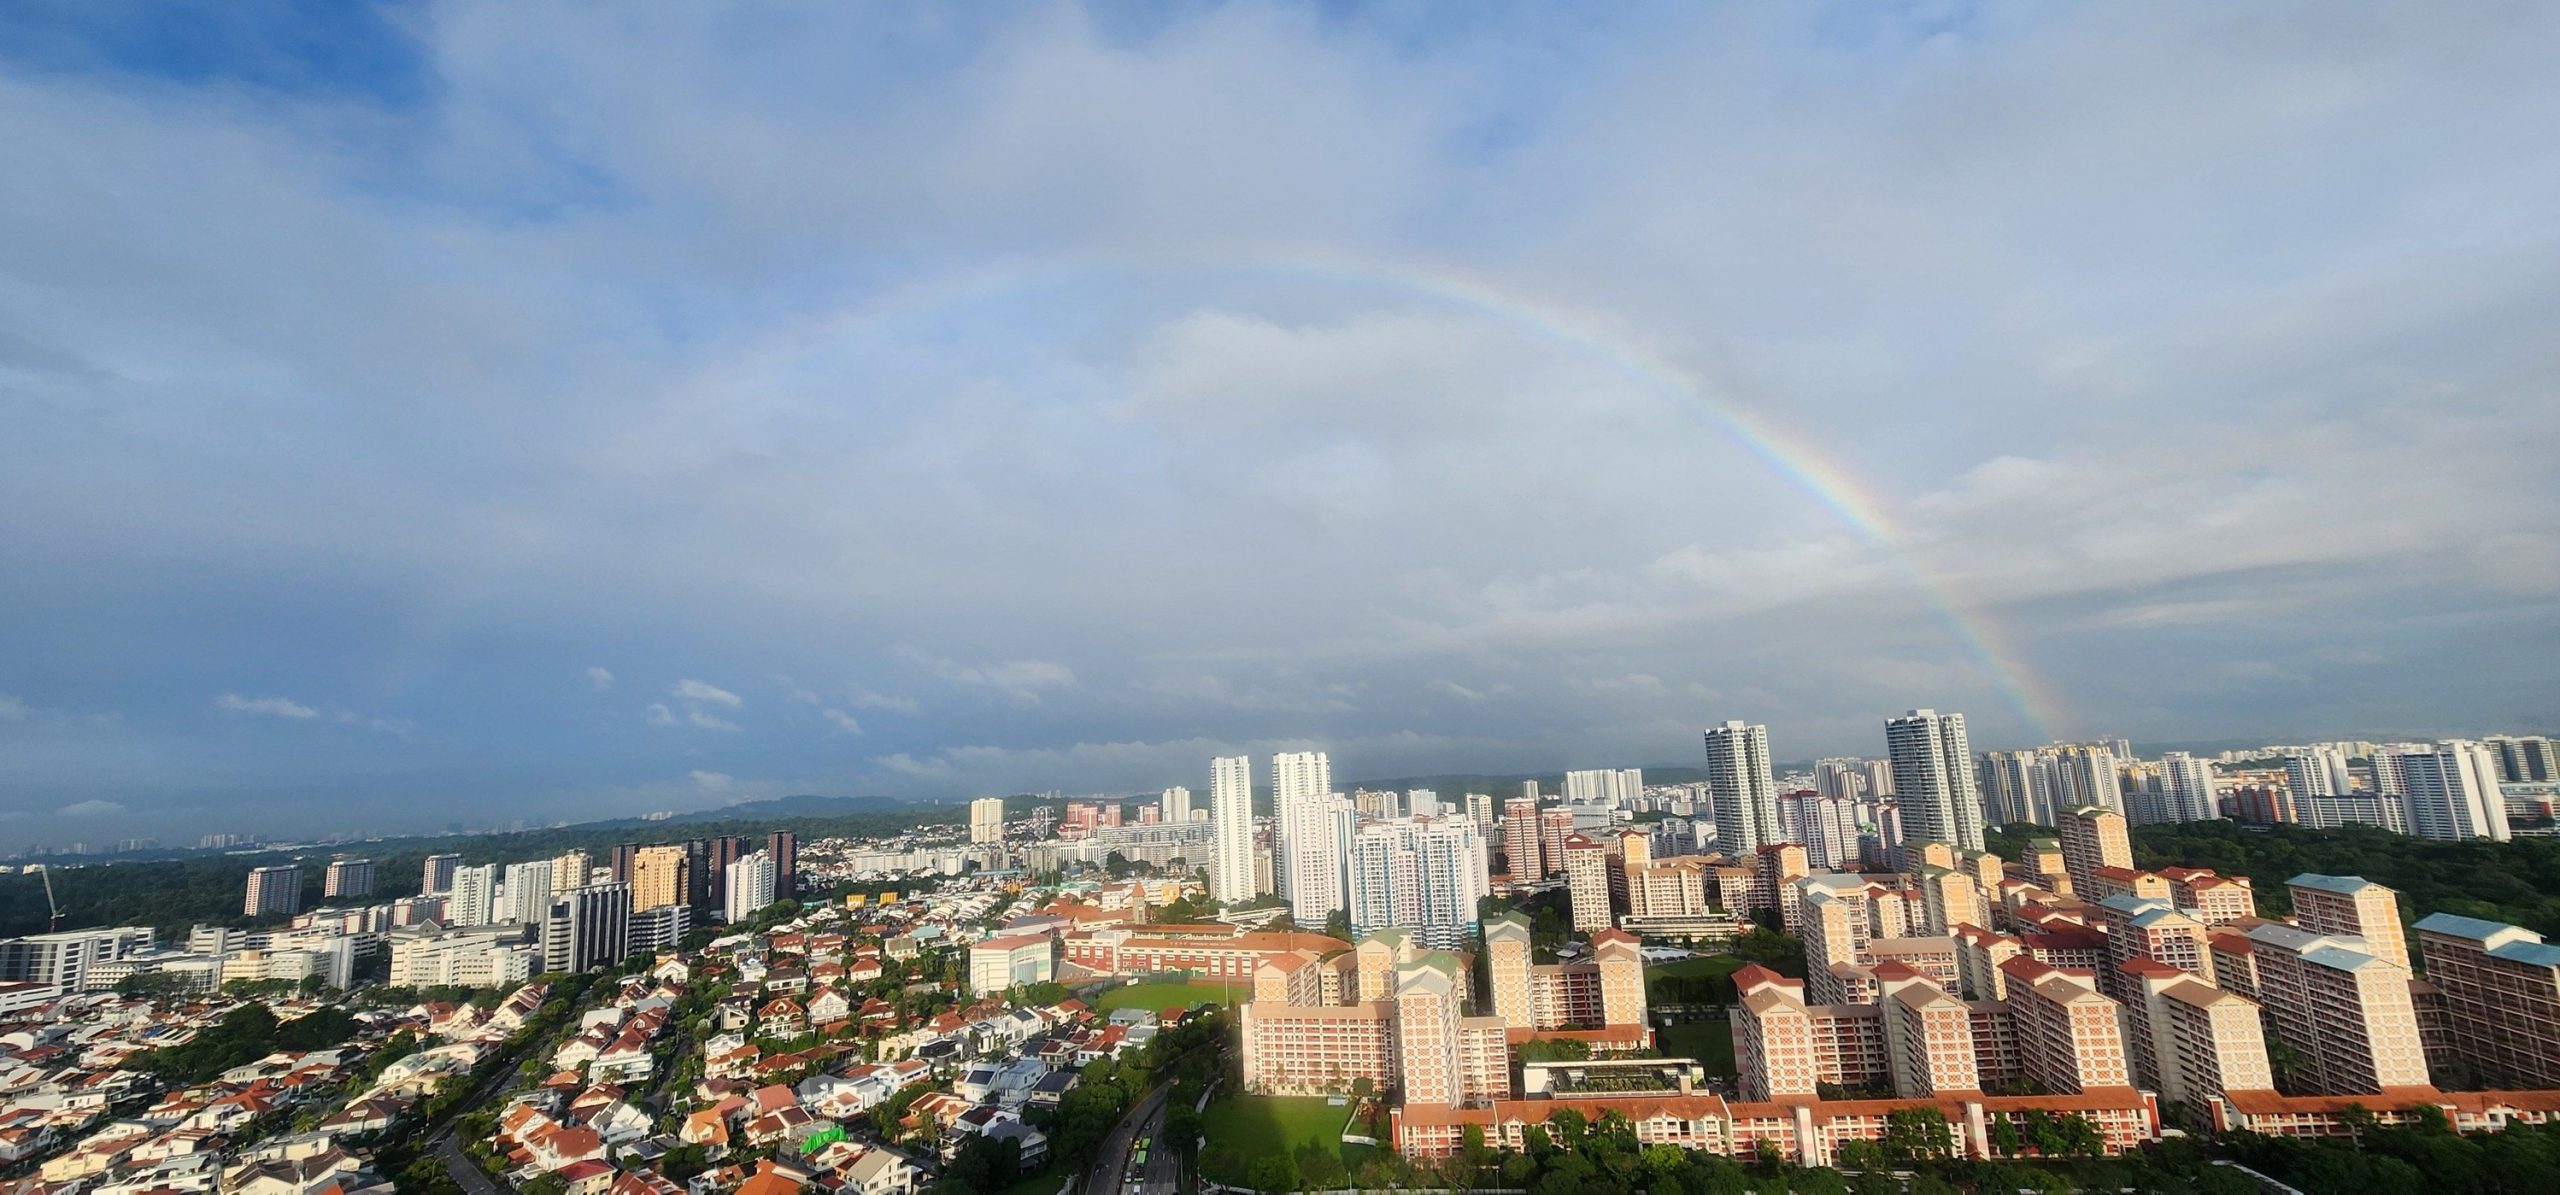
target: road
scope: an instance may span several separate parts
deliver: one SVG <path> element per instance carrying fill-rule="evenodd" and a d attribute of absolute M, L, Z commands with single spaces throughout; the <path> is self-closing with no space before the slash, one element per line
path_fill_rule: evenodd
<path fill-rule="evenodd" d="M 1084 1195 L 1123 1195 L 1126 1191 L 1127 1158 L 1137 1137 L 1159 1137 L 1170 1084 L 1159 1084 L 1125 1115 L 1104 1143 L 1081 1189 Z M 1164 1186 L 1156 1186 L 1156 1176 L 1167 1151 L 1151 1146 L 1147 1174 L 1147 1190 L 1151 1195 L 1159 1190 L 1167 1192 L 1174 1190 L 1171 1171 L 1165 1170 Z"/>
<path fill-rule="evenodd" d="M 431 1151 L 433 1155 L 442 1161 L 450 1177 L 469 1195 L 507 1195 L 512 1190 L 491 1180 L 462 1149 L 449 1127 L 437 1140 Z"/>

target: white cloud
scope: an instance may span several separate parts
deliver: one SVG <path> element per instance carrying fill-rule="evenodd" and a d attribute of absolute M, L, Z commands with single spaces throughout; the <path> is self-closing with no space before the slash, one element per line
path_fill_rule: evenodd
<path fill-rule="evenodd" d="M 590 666 L 585 671 L 585 675 L 592 689 L 598 692 L 608 691 L 614 686 L 615 675 L 609 670 L 600 666 Z"/>
<path fill-rule="evenodd" d="M 679 680 L 670 693 L 677 698 L 737 708 L 743 705 L 743 699 L 735 693 L 695 679 Z"/>
<path fill-rule="evenodd" d="M 227 711 L 302 720 L 316 719 L 322 715 L 320 710 L 285 697 L 269 697 L 251 698 L 236 694 L 225 694 L 216 701 L 217 707 Z"/>
<path fill-rule="evenodd" d="M 830 707 L 821 711 L 824 718 L 841 732 L 859 734 L 865 733 L 859 721 L 842 710 Z"/>
<path fill-rule="evenodd" d="M 1077 687 L 1079 682 L 1071 669 L 1061 663 L 1037 659 L 1015 659 L 983 664 L 967 664 L 936 656 L 913 647 L 901 647 L 901 654 L 947 680 L 962 684 L 996 689 L 1026 703 L 1038 703 L 1044 691 Z"/>
<path fill-rule="evenodd" d="M 25 719 L 31 712 L 31 707 L 22 699 L 12 695 L 0 694 L 0 721 L 15 721 Z"/>
<path fill-rule="evenodd" d="M 693 770 L 689 774 L 696 786 L 705 791 L 712 792 L 725 792 L 734 787 L 735 781 L 732 776 L 722 773 L 704 770 Z"/>
<path fill-rule="evenodd" d="M 848 686 L 848 700 L 855 708 L 882 710 L 913 714 L 920 708 L 912 698 L 879 693 L 859 685 Z"/>
<path fill-rule="evenodd" d="M 57 810 L 57 815 L 65 817 L 102 817 L 122 815 L 127 811 L 123 804 L 114 801 L 101 799 L 90 799 L 66 805 Z"/>
<path fill-rule="evenodd" d="M 694 706 L 687 706 L 685 713 L 685 718 L 688 724 L 698 728 L 725 731 L 737 731 L 741 729 L 737 724 L 722 718 L 710 712 Z"/>
<path fill-rule="evenodd" d="M 648 724 L 655 726 L 675 726 L 678 720 L 668 706 L 662 703 L 652 703 L 643 710 L 644 717 Z"/>

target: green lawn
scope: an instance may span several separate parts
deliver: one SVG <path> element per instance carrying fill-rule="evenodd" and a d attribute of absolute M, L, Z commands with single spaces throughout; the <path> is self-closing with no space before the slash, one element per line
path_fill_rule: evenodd
<path fill-rule="evenodd" d="M 1137 1008 L 1154 1011 L 1176 1006 L 1188 1008 L 1211 1003 L 1232 1004 L 1250 994 L 1250 985 L 1203 982 L 1138 982 L 1105 991 L 1093 1004 L 1103 1014 L 1126 1008 Z"/>
<path fill-rule="evenodd" d="M 1720 1003 L 1731 999 L 1730 975 L 1746 964 L 1744 960 L 1729 954 L 1715 954 L 1645 966 L 1648 1000 L 1657 1004 L 1694 1003 Z"/>
<path fill-rule="evenodd" d="M 1729 1022 L 1711 1019 L 1681 1023 L 1655 1029 L 1657 1045 L 1665 1056 L 1693 1058 L 1698 1061 L 1710 1076 L 1734 1076 L 1736 1072 Z"/>
<path fill-rule="evenodd" d="M 1004 1190 L 1000 1195 L 1059 1195 L 1069 1177 L 1053 1165 L 1041 1172 L 1025 1179 Z"/>
<path fill-rule="evenodd" d="M 1270 1097 L 1227 1093 L 1212 1101 L 1203 1114 L 1204 1158 L 1223 1147 L 1234 1152 L 1242 1163 L 1274 1154 L 1292 1155 L 1308 1144 L 1338 1148 L 1346 1169 L 1354 1169 L 1373 1154 L 1372 1147 L 1340 1143 L 1339 1139 L 1351 1114 L 1349 1105 L 1331 1105 L 1325 1097 Z M 1226 1181 L 1243 1181 L 1241 1173 L 1228 1176 L 1210 1175 Z"/>

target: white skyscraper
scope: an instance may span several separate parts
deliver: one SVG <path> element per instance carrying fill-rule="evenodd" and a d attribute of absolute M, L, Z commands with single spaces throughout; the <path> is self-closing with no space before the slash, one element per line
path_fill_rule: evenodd
<path fill-rule="evenodd" d="M 1002 797 L 977 798 L 971 802 L 971 840 L 972 844 L 999 843 L 1004 839 L 1005 801 Z"/>
<path fill-rule="evenodd" d="M 2429 750 L 2397 753 L 2395 758 L 2403 782 L 2409 834 L 2448 840 L 2483 838 L 2507 842 L 2511 837 L 2503 792 L 2498 779 L 2498 759 L 2494 750 L 2478 741 L 2449 739 Z"/>
<path fill-rule="evenodd" d="M 756 851 L 733 861 L 726 868 L 725 919 L 733 923 L 749 920 L 758 911 L 775 903 L 777 868 L 775 860 L 768 851 Z"/>
<path fill-rule="evenodd" d="M 1256 896 L 1250 763 L 1249 756 L 1220 757 L 1212 760 L 1211 813 L 1214 844 L 1212 874 L 1214 898 L 1222 902 L 1250 901 Z"/>
<path fill-rule="evenodd" d="M 1644 795 L 1641 769 L 1603 769 L 1566 772 L 1564 777 L 1563 798 L 1566 804 L 1603 804 L 1615 808 L 1626 807 L 1635 803 Z"/>
<path fill-rule="evenodd" d="M 1894 791 L 1898 800 L 1903 841 L 1908 845 L 1938 840 L 1963 850 L 1983 850 L 1982 812 L 1977 793 L 1975 773 L 1962 713 L 1940 714 L 1930 709 L 1916 709 L 1886 722 L 1886 737 Z"/>
<path fill-rule="evenodd" d="M 1274 807 L 1279 829 L 1275 878 L 1280 894 L 1289 901 L 1293 917 L 1301 926 L 1322 927 L 1330 914 L 1345 907 L 1343 858 L 1354 821 L 1353 803 L 1331 793 L 1329 761 L 1321 751 L 1277 754 L 1273 763 Z"/>
<path fill-rule="evenodd" d="M 1431 818 L 1442 816 L 1441 802 L 1437 791 L 1428 789 L 1412 789 L 1405 793 L 1406 812 L 1410 817 Z"/>
<path fill-rule="evenodd" d="M 552 864 L 550 859 L 506 865 L 502 911 L 492 920 L 513 923 L 539 923 L 547 917 L 551 909 L 553 885 Z"/>
<path fill-rule="evenodd" d="M 1328 756 L 1322 752 L 1279 753 L 1273 757 L 1273 796 L 1275 812 L 1293 798 L 1311 795 L 1329 795 L 1333 790 Z"/>
<path fill-rule="evenodd" d="M 2171 820 L 2183 822 L 2215 819 L 2221 817 L 2211 761 L 2180 751 L 2165 752 L 2162 760 L 2164 789 L 2167 795 L 2166 812 Z"/>
<path fill-rule="evenodd" d="M 1191 820 L 1192 808 L 1192 793 L 1186 786 L 1173 786 L 1163 790 L 1159 799 L 1159 816 L 1161 821 L 1168 824 L 1182 823 Z"/>
<path fill-rule="evenodd" d="M 2344 753 L 2330 746 L 2316 746 L 2288 754 L 2284 764 L 2289 789 L 2297 800 L 2315 797 L 2344 796 L 2352 790 L 2349 770 Z"/>
<path fill-rule="evenodd" d="M 1488 893 L 1486 838 L 1471 817 L 1454 816 L 1370 824 L 1352 835 L 1349 852 L 1349 919 L 1355 939 L 1389 926 L 1407 927 L 1424 945 L 1445 949 L 1460 949 L 1476 927 L 1478 902 Z"/>
<path fill-rule="evenodd" d="M 1784 840 L 1768 749 L 1766 726 L 1729 721 L 1705 730 L 1706 782 L 1714 812 L 1719 850 L 1744 858 L 1762 845 Z"/>
<path fill-rule="evenodd" d="M 1477 822 L 1480 830 L 1490 840 L 1497 821 L 1497 806 L 1491 794 L 1471 792 L 1465 795 L 1467 814 Z"/>
<path fill-rule="evenodd" d="M 447 899 L 447 923 L 454 927 L 473 927 L 494 924 L 497 911 L 495 902 L 499 871 L 498 864 L 468 865 L 454 867 Z"/>

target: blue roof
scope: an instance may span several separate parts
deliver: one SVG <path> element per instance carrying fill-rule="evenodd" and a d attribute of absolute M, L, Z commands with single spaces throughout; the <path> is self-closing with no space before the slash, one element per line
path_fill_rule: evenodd
<path fill-rule="evenodd" d="M 2434 913 L 2415 922 L 2416 929 L 2478 940 L 2493 936 L 2501 932 L 2518 928 L 2504 923 L 2443 913 Z"/>
<path fill-rule="evenodd" d="M 2368 954 L 2342 946 L 2325 945 L 2303 952 L 2302 956 L 2305 961 L 2340 970 L 2357 970 L 2380 961 Z"/>
<path fill-rule="evenodd" d="M 2303 873 L 2287 881 L 2289 886 L 2306 887 L 2346 895 L 2353 895 L 2379 886 L 2361 877 L 2349 876 L 2334 876 L 2311 873 Z"/>
<path fill-rule="evenodd" d="M 2560 946 L 2537 942 L 2508 942 L 2487 951 L 2491 957 L 2537 967 L 2560 967 Z"/>

